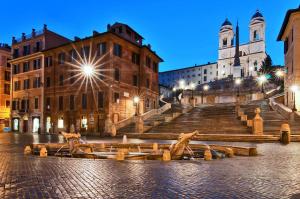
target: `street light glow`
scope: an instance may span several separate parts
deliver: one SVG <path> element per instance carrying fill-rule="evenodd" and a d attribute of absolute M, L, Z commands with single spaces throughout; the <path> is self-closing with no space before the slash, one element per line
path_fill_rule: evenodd
<path fill-rule="evenodd" d="M 236 85 L 240 85 L 242 82 L 243 81 L 239 78 L 238 77 L 235 81 L 235 82 Z"/>
<path fill-rule="evenodd" d="M 265 84 L 263 83 L 267 82 L 267 77 L 264 75 L 260 75 L 262 76 L 258 77 L 258 80 L 260 84 Z"/>
<path fill-rule="evenodd" d="M 176 91 L 176 87 L 173 87 L 172 91 L 173 90 L 174 93 Z"/>
<path fill-rule="evenodd" d="M 141 99 L 137 96 L 134 96 L 133 101 L 135 104 L 138 104 L 140 100 Z"/>
<path fill-rule="evenodd" d="M 297 85 L 292 85 L 290 89 L 291 89 L 291 91 L 295 93 L 296 92 L 300 89 L 299 88 Z"/>
<path fill-rule="evenodd" d="M 283 71 L 279 69 L 279 70 L 276 71 L 275 75 L 280 78 L 284 76 L 284 72 Z"/>
<path fill-rule="evenodd" d="M 204 91 L 206 91 L 210 88 L 209 87 L 208 85 L 204 85 L 203 88 Z"/>
<path fill-rule="evenodd" d="M 90 64 L 84 64 L 82 67 L 82 71 L 84 75 L 89 77 L 93 75 L 94 73 L 94 67 Z"/>
<path fill-rule="evenodd" d="M 184 89 L 185 85 L 185 81 L 184 80 L 180 80 L 179 83 L 180 88 L 183 89 Z"/>
<path fill-rule="evenodd" d="M 195 88 L 195 84 L 193 83 L 191 83 L 190 87 L 193 91 Z"/>

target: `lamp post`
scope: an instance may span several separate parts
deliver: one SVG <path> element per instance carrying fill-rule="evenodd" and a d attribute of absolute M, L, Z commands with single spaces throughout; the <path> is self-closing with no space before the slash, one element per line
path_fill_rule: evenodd
<path fill-rule="evenodd" d="M 205 91 L 209 90 L 209 86 L 208 85 L 204 85 L 202 89 L 201 96 L 201 103 L 203 104 L 204 91 Z"/>
<path fill-rule="evenodd" d="M 296 103 L 296 93 L 298 90 L 299 89 L 297 85 L 292 85 L 291 88 L 293 99 L 293 107 L 292 111 L 295 112 L 297 112 Z"/>
<path fill-rule="evenodd" d="M 134 104 L 136 107 L 135 116 L 138 116 L 139 114 L 139 104 L 140 98 L 138 96 L 134 96 L 133 100 Z"/>
<path fill-rule="evenodd" d="M 267 81 L 267 77 L 265 75 L 261 75 L 258 79 L 258 80 L 261 85 L 261 93 L 264 93 L 264 85 Z"/>
<path fill-rule="evenodd" d="M 239 88 L 237 89 L 236 104 L 236 112 L 238 115 L 238 113 L 240 109 L 240 86 L 242 82 L 243 81 L 239 78 L 235 79 L 235 85 Z"/>
<path fill-rule="evenodd" d="M 185 88 L 185 81 L 184 80 L 180 80 L 179 83 L 179 87 L 181 91 L 182 89 L 182 99 L 183 97 L 183 92 Z"/>
<path fill-rule="evenodd" d="M 173 87 L 172 91 L 173 95 L 173 100 L 175 104 L 176 101 L 176 87 Z"/>
<path fill-rule="evenodd" d="M 192 93 L 192 99 L 194 99 L 194 94 L 195 84 L 193 83 L 192 82 L 190 86 Z"/>

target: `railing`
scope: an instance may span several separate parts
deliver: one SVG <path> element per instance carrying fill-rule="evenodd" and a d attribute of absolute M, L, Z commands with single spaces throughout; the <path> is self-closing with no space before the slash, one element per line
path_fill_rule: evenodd
<path fill-rule="evenodd" d="M 165 105 L 164 105 L 158 109 L 153 109 L 141 115 L 144 121 L 155 115 L 160 114 L 161 114 L 166 111 L 170 109 L 171 108 L 171 104 L 165 102 Z M 116 122 L 116 128 L 117 130 L 133 123 L 134 123 L 135 119 L 135 117 L 133 116 L 128 118 L 127 118 L 118 122 L 117 124 Z"/>
<path fill-rule="evenodd" d="M 269 104 L 272 108 L 274 110 L 280 114 L 287 119 L 291 118 L 290 117 L 291 112 L 292 114 L 292 110 L 284 105 L 279 103 L 275 102 L 275 99 L 274 98 L 270 98 L 269 100 Z"/>

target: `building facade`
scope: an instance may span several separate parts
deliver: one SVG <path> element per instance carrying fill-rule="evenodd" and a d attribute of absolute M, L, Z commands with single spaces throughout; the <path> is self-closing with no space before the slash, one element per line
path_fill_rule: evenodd
<path fill-rule="evenodd" d="M 12 60 L 10 61 L 11 65 L 12 79 L 11 108 L 11 129 L 15 132 L 34 132 L 43 131 L 43 122 L 44 84 L 44 56 L 42 51 L 69 41 L 68 39 L 49 30 L 45 24 L 41 31 L 32 30 L 31 34 L 26 35 L 23 33 L 21 39 L 12 38 Z"/>
<path fill-rule="evenodd" d="M 9 45 L 5 44 L 0 44 L 0 132 L 2 132 L 4 128 L 5 127 L 9 127 L 10 107 L 10 86 L 11 88 L 10 82 L 11 78 L 11 74 L 10 70 L 11 70 L 9 62 L 8 62 L 11 57 L 10 53 L 11 49 Z"/>
<path fill-rule="evenodd" d="M 195 84 L 202 84 L 225 78 L 230 77 L 234 75 L 234 61 L 236 52 L 236 46 L 234 40 L 236 34 L 233 27 L 231 23 L 227 18 L 221 26 L 219 33 L 219 37 L 218 60 L 214 63 L 210 64 L 198 65 L 191 67 L 181 69 L 177 70 L 168 71 L 160 73 L 160 83 L 167 86 L 171 86 L 178 85 L 178 80 L 183 79 L 188 84 L 192 82 Z M 265 37 L 265 20 L 262 14 L 258 10 L 252 17 L 249 24 L 249 42 L 243 44 L 239 44 L 240 73 L 239 77 L 245 77 L 256 76 L 266 56 Z M 199 74 L 199 70 L 204 72 L 205 68 L 208 74 Z M 183 75 L 187 71 L 193 71 L 187 75 Z M 180 78 L 176 77 L 180 76 Z"/>
<path fill-rule="evenodd" d="M 34 118 L 38 117 L 42 132 L 55 133 L 62 131 L 69 131 L 72 125 L 75 127 L 76 131 L 85 132 L 100 135 L 106 131 L 106 121 L 109 120 L 115 123 L 133 116 L 136 112 L 143 113 L 158 106 L 158 71 L 159 63 L 163 60 L 152 50 L 150 45 L 143 45 L 143 37 L 126 24 L 116 23 L 113 25 L 107 25 L 107 32 L 99 33 L 93 30 L 93 35 L 82 39 L 75 37 L 73 41 L 66 40 L 44 49 L 35 56 L 41 56 L 41 70 L 39 74 L 35 73 L 35 77 L 40 77 L 40 91 L 36 93 L 29 92 L 32 97 L 30 104 L 34 109 L 37 96 L 42 96 L 36 114 L 31 116 L 27 113 L 28 117 L 28 121 L 33 121 L 29 125 L 29 132 L 35 132 Z M 138 105 L 133 103 L 133 97 L 138 96 L 140 100 Z M 16 118 L 21 118 L 17 115 L 13 115 L 12 120 L 12 126 Z M 14 93 L 13 101 L 21 98 Z M 20 63 L 13 59 L 12 64 Z"/>
<path fill-rule="evenodd" d="M 300 108 L 300 91 L 294 92 L 291 89 L 293 85 L 300 87 L 300 8 L 288 10 L 285 17 L 284 21 L 277 39 L 277 41 L 284 41 L 284 52 L 285 64 L 287 72 L 286 73 L 284 87 L 285 85 L 285 104 L 292 109 L 296 108 L 299 112 Z"/>

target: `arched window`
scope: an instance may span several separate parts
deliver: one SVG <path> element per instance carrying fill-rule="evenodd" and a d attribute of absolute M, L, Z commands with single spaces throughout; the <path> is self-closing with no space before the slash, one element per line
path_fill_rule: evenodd
<path fill-rule="evenodd" d="M 259 35 L 257 31 L 255 30 L 253 33 L 253 39 L 254 41 L 258 41 L 259 39 Z"/>
<path fill-rule="evenodd" d="M 227 45 L 227 38 L 224 38 L 223 41 L 223 47 L 226 47 Z"/>

